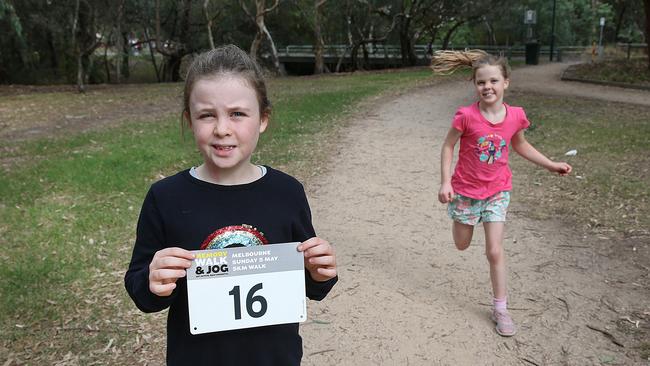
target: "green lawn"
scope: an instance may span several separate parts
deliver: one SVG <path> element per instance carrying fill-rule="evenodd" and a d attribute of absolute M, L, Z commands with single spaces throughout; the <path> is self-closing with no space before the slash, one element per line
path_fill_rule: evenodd
<path fill-rule="evenodd" d="M 565 75 L 575 78 L 588 80 L 621 83 L 650 87 L 650 67 L 648 67 L 648 61 L 647 57 L 638 57 L 629 59 L 621 58 L 614 60 L 609 60 L 601 62 L 591 63 L 586 63 L 571 65 L 567 70 Z"/>
<path fill-rule="evenodd" d="M 512 94 L 508 98 L 511 103 L 524 106 L 532 125 L 527 134 L 527 138 L 538 150 L 557 160 L 569 162 L 575 170 L 569 177 L 559 178 L 521 159 L 514 159 L 513 169 L 525 174 L 526 179 L 519 179 L 523 192 L 517 193 L 532 207 L 537 207 L 528 214 L 538 217 L 568 220 L 579 225 L 584 229 L 597 229 L 602 232 L 614 232 L 620 237 L 640 237 L 649 240 L 650 214 L 650 122 L 650 108 L 647 107 L 574 98 L 527 94 Z M 576 156 L 565 156 L 566 151 L 577 149 Z"/>

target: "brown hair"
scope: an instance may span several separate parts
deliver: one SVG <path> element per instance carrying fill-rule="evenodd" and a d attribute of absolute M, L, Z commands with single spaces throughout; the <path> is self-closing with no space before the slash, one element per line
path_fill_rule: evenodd
<path fill-rule="evenodd" d="M 451 74 L 460 68 L 467 67 L 472 68 L 472 76 L 471 81 L 475 79 L 476 70 L 484 66 L 498 66 L 504 78 L 509 80 L 510 74 L 510 68 L 506 59 L 502 56 L 497 56 L 491 55 L 482 50 L 476 49 L 472 50 L 458 51 L 445 50 L 435 51 L 430 68 L 436 73 L 445 74 Z"/>
<path fill-rule="evenodd" d="M 200 54 L 193 59 L 187 70 L 183 95 L 183 115 L 190 114 L 189 102 L 191 93 L 196 82 L 200 79 L 227 75 L 241 77 L 255 90 L 260 108 L 260 116 L 270 115 L 272 107 L 268 97 L 265 79 L 261 68 L 258 63 L 245 52 L 235 45 L 224 45 Z"/>

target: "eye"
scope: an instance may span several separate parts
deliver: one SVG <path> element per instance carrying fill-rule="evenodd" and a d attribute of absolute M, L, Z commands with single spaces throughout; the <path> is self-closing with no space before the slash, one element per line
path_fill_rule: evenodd
<path fill-rule="evenodd" d="M 233 111 L 232 113 L 231 111 L 231 116 L 237 118 L 241 117 L 245 117 L 247 115 L 243 112 L 239 111 Z"/>
<path fill-rule="evenodd" d="M 204 113 L 200 113 L 198 117 L 200 119 L 206 119 L 214 117 L 214 114 L 207 112 L 202 112 Z"/>

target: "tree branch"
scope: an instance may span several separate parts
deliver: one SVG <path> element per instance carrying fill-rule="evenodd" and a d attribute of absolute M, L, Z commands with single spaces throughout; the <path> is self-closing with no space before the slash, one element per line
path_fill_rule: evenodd
<path fill-rule="evenodd" d="M 239 2 L 240 6 L 246 15 L 254 21 L 255 21 L 255 17 L 251 15 L 251 14 L 248 9 L 244 1 L 245 0 L 239 0 Z"/>
<path fill-rule="evenodd" d="M 279 0 L 275 0 L 275 2 L 273 6 L 264 10 L 263 13 L 263 15 L 265 15 L 274 10 L 278 7 L 279 3 Z"/>

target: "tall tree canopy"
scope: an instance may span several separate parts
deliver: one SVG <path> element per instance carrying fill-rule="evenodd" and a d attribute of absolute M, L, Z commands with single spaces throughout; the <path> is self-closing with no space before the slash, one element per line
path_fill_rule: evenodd
<path fill-rule="evenodd" d="M 232 43 L 248 50 L 268 68 L 279 70 L 278 51 L 289 45 L 313 45 L 317 58 L 315 72 L 324 72 L 327 68 L 322 59 L 328 45 L 338 45 L 349 54 L 353 51 L 356 67 L 366 67 L 369 54 L 380 51 L 382 45 L 399 46 L 402 66 L 413 65 L 416 61 L 416 45 L 424 45 L 429 48 L 471 45 L 524 45 L 528 30 L 522 19 L 526 10 L 536 10 L 537 22 L 533 28 L 535 38 L 544 45 L 551 41 L 553 1 L 537 0 L 271 0 L 74 0 L 67 1 L 21 0 L 0 0 L 0 83 L 29 83 L 76 82 L 81 86 L 88 82 L 128 82 L 135 61 L 152 63 L 158 81 L 176 81 L 181 79 L 183 61 L 186 57 L 219 44 Z M 555 32 L 554 45 L 590 45 L 600 37 L 599 20 L 603 16 L 606 20 L 603 34 L 605 43 L 624 42 L 640 43 L 647 42 L 650 7 L 649 0 L 556 0 Z M 331 71 L 338 71 L 330 64 Z"/>

